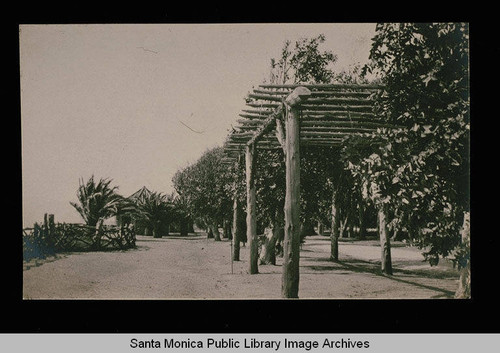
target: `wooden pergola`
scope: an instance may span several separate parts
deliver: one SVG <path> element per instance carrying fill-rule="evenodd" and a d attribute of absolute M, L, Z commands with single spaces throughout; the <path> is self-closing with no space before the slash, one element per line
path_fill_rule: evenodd
<path fill-rule="evenodd" d="M 299 237 L 300 193 L 300 146 L 340 146 L 343 139 L 352 134 L 367 133 L 382 127 L 390 127 L 373 114 L 373 94 L 382 89 L 382 85 L 354 84 L 287 84 L 283 85 L 263 84 L 248 94 L 246 109 L 242 110 L 236 125 L 228 136 L 224 144 L 224 163 L 231 164 L 238 163 L 244 153 L 246 168 L 247 213 L 247 236 L 250 247 L 250 274 L 258 273 L 258 244 L 256 231 L 255 162 L 256 153 L 260 149 L 283 149 L 286 169 L 285 223 L 283 249 L 282 297 L 287 298 L 298 298 L 300 241 Z M 382 248 L 387 248 L 385 256 L 390 256 L 389 245 L 385 229 L 385 216 L 379 212 L 379 221 L 384 228 L 380 235 Z M 235 208 L 237 204 L 235 195 Z"/>

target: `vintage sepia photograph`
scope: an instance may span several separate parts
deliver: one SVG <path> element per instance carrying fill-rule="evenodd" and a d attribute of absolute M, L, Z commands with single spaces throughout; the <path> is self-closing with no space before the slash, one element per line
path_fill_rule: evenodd
<path fill-rule="evenodd" d="M 20 24 L 19 33 L 22 171 L 22 301 L 46 299 L 176 300 L 335 299 L 403 299 L 460 300 L 474 298 L 471 289 L 470 229 L 470 132 L 469 23 L 357 23 Z"/>

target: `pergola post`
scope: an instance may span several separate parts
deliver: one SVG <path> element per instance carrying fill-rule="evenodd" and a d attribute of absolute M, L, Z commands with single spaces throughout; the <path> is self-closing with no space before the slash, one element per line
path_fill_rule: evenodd
<path fill-rule="evenodd" d="M 387 213 L 385 205 L 379 205 L 378 210 L 378 221 L 379 233 L 381 249 L 381 271 L 386 274 L 392 275 L 392 268 L 391 253 L 390 240 L 388 235 L 387 222 Z"/>
<path fill-rule="evenodd" d="M 257 226 L 256 221 L 256 199 L 255 176 L 255 154 L 256 150 L 254 142 L 246 146 L 246 152 L 245 156 L 246 166 L 246 180 L 247 202 L 247 214 L 246 218 L 247 226 L 247 239 L 250 246 L 249 274 L 254 274 L 258 273 L 258 241 L 256 231 Z"/>
<path fill-rule="evenodd" d="M 240 240 L 241 230 L 241 226 L 239 221 L 241 216 L 242 211 L 238 196 L 238 184 L 239 180 L 237 171 L 242 161 L 242 154 L 238 154 L 237 167 L 235 171 L 235 178 L 233 184 L 234 193 L 233 196 L 233 225 L 232 223 L 233 241 L 234 245 L 232 249 L 232 253 L 231 255 L 233 261 L 240 261 L 240 246 L 241 238 Z"/>
<path fill-rule="evenodd" d="M 236 180 L 234 184 L 235 191 L 233 197 L 233 223 L 232 227 L 233 235 L 233 241 L 234 245 L 232 250 L 232 261 L 240 261 L 240 232 L 241 232 L 238 221 L 240 217 L 240 213 L 241 211 L 240 206 L 238 200 L 238 196 L 236 188 Z"/>
<path fill-rule="evenodd" d="M 298 87 L 284 100 L 286 111 L 285 123 L 286 145 L 285 161 L 286 167 L 286 189 L 284 210 L 285 220 L 283 251 L 282 298 L 298 298 L 299 278 L 300 240 L 300 143 L 300 133 L 299 112 L 298 108 L 301 102 L 309 97 L 311 93 L 307 88 L 302 87 Z"/>
<path fill-rule="evenodd" d="M 330 260 L 334 261 L 338 261 L 339 255 L 338 243 L 340 227 L 340 220 L 338 207 L 337 192 L 334 190 L 332 198 L 332 202 L 331 215 L 332 216 L 331 227 L 330 239 L 331 243 L 331 249 Z"/>

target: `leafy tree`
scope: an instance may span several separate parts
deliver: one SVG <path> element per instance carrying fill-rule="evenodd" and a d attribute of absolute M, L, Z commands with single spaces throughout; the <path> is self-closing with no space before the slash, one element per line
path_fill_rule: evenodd
<path fill-rule="evenodd" d="M 102 179 L 95 181 L 93 174 L 88 181 L 84 183 L 83 178 L 79 181 L 79 186 L 77 193 L 78 203 L 70 202 L 70 203 L 79 213 L 87 225 L 91 226 L 95 226 L 107 219 L 117 214 L 118 210 L 124 211 L 125 199 L 115 191 L 119 188 L 116 186 L 111 186 L 112 180 L 100 178 Z"/>
<path fill-rule="evenodd" d="M 330 212 L 332 197 L 332 187 L 329 181 L 334 170 L 333 164 L 337 155 L 334 148 L 319 146 L 304 146 L 301 150 L 301 215 L 300 217 L 302 225 L 301 230 L 301 236 L 302 240 L 306 236 L 315 234 L 313 227 L 313 221 L 316 220 L 326 221 Z"/>
<path fill-rule="evenodd" d="M 336 62 L 337 56 L 330 51 L 320 51 L 319 47 L 325 40 L 324 34 L 321 34 L 316 37 L 311 39 L 305 38 L 296 41 L 295 46 L 291 49 L 291 41 L 286 40 L 281 52 L 281 56 L 278 60 L 273 58 L 271 60 L 270 83 L 283 84 L 290 82 L 297 83 L 330 83 L 335 74 L 330 67 Z"/>
<path fill-rule="evenodd" d="M 280 246 L 284 236 L 284 209 L 283 211 L 285 196 L 285 173 L 283 153 L 281 150 L 261 150 L 257 153 L 256 168 L 257 166 L 256 177 L 257 221 L 264 228 L 269 227 L 270 229 L 262 240 L 263 241 L 260 259 L 260 264 L 276 264 L 276 245 Z M 264 231 L 258 233 L 261 234 L 266 232 Z"/>
<path fill-rule="evenodd" d="M 335 73 L 332 81 L 336 83 L 353 84 L 364 84 L 373 83 L 371 84 L 380 83 L 379 80 L 375 77 L 371 79 L 367 77 L 367 71 L 360 63 L 356 63 L 351 65 L 344 69 L 339 72 Z"/>
<path fill-rule="evenodd" d="M 346 166 L 363 186 L 363 197 L 377 203 L 387 205 L 395 215 L 390 224 L 394 229 L 405 230 L 408 240 L 425 250 L 424 255 L 431 265 L 437 264 L 440 257 L 450 256 L 461 244 L 460 234 L 465 212 L 469 211 L 469 158 L 468 154 L 469 130 L 468 28 L 466 24 L 458 23 L 417 24 L 409 23 L 393 24 L 377 24 L 370 55 L 371 63 L 364 70 L 380 77 L 387 88 L 377 97 L 375 111 L 385 121 L 398 125 L 392 129 L 381 129 L 361 139 L 370 142 L 370 146 L 361 148 L 361 140 L 355 136 L 346 143 L 343 150 Z"/>
<path fill-rule="evenodd" d="M 285 172 L 283 154 L 281 150 L 261 150 L 257 153 L 256 168 L 257 166 L 256 177 L 256 188 L 257 210 L 258 223 L 262 224 L 265 226 L 272 225 L 276 220 L 276 213 L 281 209 L 282 211 L 284 204 Z"/>
<path fill-rule="evenodd" d="M 213 232 L 216 241 L 221 239 L 218 228 L 223 222 L 224 217 L 230 217 L 232 208 L 231 180 L 231 175 L 227 168 L 222 164 L 223 151 L 221 147 L 216 147 L 205 152 L 196 163 L 183 169 L 178 171 L 173 177 L 173 181 L 176 191 L 183 199 L 186 202 L 191 213 L 198 221 L 209 228 L 209 231 Z"/>

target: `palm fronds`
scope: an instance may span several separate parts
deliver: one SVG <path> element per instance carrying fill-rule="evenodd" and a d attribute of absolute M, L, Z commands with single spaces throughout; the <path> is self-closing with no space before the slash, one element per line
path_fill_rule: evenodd
<path fill-rule="evenodd" d="M 78 203 L 70 202 L 70 203 L 79 213 L 87 225 L 96 227 L 97 223 L 117 214 L 120 209 L 125 205 L 123 197 L 115 192 L 119 188 L 111 185 L 112 179 L 101 179 L 96 182 L 93 175 L 87 182 L 84 182 L 83 177 L 80 181 L 77 193 Z"/>

